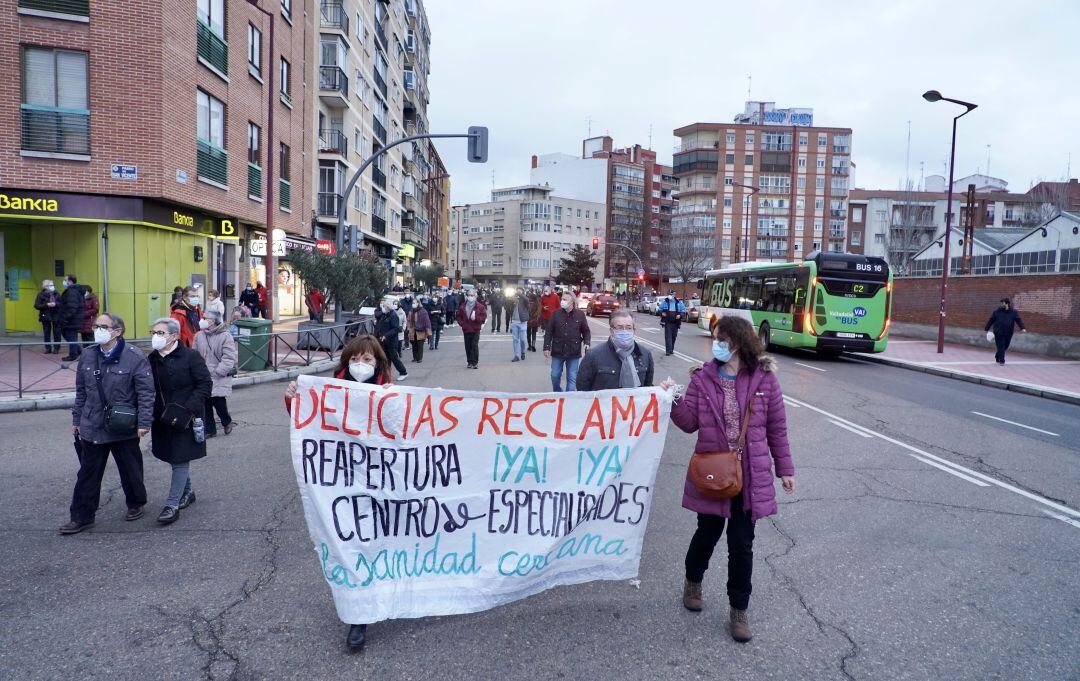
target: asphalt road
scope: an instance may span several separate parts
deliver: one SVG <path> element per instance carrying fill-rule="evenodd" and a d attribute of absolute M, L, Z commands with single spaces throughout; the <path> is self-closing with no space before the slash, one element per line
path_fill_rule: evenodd
<path fill-rule="evenodd" d="M 782 497 L 779 515 L 758 523 L 751 618 L 755 641 L 739 646 L 727 634 L 723 544 L 706 576 L 706 610 L 696 615 L 681 608 L 682 561 L 695 517 L 680 507 L 683 474 L 694 440 L 673 427 L 669 432 L 642 559 L 639 585 L 608 581 L 560 588 L 480 614 L 378 623 L 363 654 L 349 655 L 306 530 L 291 469 L 280 383 L 235 392 L 230 404 L 239 426 L 232 435 L 211 440 L 211 454 L 191 469 L 199 500 L 171 527 L 161 528 L 153 520 L 167 491 L 167 466 L 147 456 L 148 515 L 136 523 L 123 522 L 123 495 L 111 464 L 95 529 L 76 536 L 60 538 L 76 467 L 65 412 L 0 415 L 0 679 L 560 679 L 940 679 L 1080 679 L 1080 518 L 1073 515 L 1080 506 L 1080 408 L 851 359 L 821 360 L 810 354 L 778 353 L 797 473 L 797 493 Z M 465 371 L 461 338 L 455 328 L 421 366 L 410 366 L 409 384 L 522 392 L 548 390 L 547 366 L 539 352 L 511 365 L 509 335 L 484 335 L 480 371 Z M 690 368 L 710 355 L 708 339 L 686 326 L 672 358 L 657 354 L 657 376 L 685 381 Z M 663 344 L 655 318 L 638 317 L 642 341 Z M 594 330 L 603 338 L 607 320 L 596 320 Z"/>

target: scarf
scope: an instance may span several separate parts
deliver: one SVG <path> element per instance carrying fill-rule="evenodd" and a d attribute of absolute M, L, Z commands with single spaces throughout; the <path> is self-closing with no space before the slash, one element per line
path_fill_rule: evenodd
<path fill-rule="evenodd" d="M 633 352 L 635 345 L 625 350 L 620 348 L 612 342 L 611 344 L 621 361 L 621 367 L 619 383 L 619 388 L 633 388 L 640 387 L 640 380 L 635 368 L 633 360 Z"/>

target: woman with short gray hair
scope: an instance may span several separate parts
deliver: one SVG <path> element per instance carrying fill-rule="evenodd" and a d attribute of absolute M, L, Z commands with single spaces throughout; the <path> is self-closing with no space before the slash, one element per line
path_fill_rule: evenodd
<path fill-rule="evenodd" d="M 213 388 L 205 406 L 205 437 L 214 437 L 217 431 L 214 414 L 215 410 L 220 419 L 225 436 L 229 435 L 233 428 L 233 422 L 228 410 L 227 399 L 231 394 L 233 378 L 237 369 L 237 347 L 234 339 L 228 329 L 228 325 L 223 323 L 222 314 L 214 310 L 206 310 L 200 323 L 200 331 L 195 335 L 194 348 L 204 360 L 212 378 Z"/>
<path fill-rule="evenodd" d="M 162 318 L 155 321 L 152 328 L 151 342 L 153 350 L 149 357 L 155 385 L 154 418 L 151 430 L 153 456 L 172 465 L 172 477 L 169 495 L 165 505 L 157 520 L 162 524 L 170 524 L 178 519 L 179 511 L 195 501 L 189 473 L 190 462 L 206 455 L 205 439 L 200 433 L 207 400 L 211 394 L 213 382 L 205 362 L 199 353 L 180 344 L 180 324 L 175 318 Z"/>

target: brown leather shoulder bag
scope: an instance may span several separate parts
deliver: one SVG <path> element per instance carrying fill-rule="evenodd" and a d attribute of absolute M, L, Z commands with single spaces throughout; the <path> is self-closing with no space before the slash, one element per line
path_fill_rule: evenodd
<path fill-rule="evenodd" d="M 712 500 L 721 500 L 733 498 L 741 492 L 743 485 L 743 476 L 742 459 L 745 447 L 745 438 L 752 410 L 754 394 L 751 390 L 742 421 L 736 451 L 699 452 L 692 455 L 689 466 L 689 476 L 691 482 L 702 497 Z M 722 416 L 710 400 L 714 414 L 722 420 Z"/>

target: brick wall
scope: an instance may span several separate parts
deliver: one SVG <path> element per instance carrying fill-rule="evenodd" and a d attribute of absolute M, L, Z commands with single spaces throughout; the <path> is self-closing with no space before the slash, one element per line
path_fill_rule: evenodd
<path fill-rule="evenodd" d="M 948 325 L 981 330 L 1002 296 L 1010 298 L 1032 333 L 1080 337 L 1080 274 L 1053 274 L 1048 275 L 980 276 L 954 276 L 949 278 L 947 317 Z M 893 317 L 894 322 L 937 325 L 940 301 L 940 278 L 904 278 L 894 280 Z"/>

